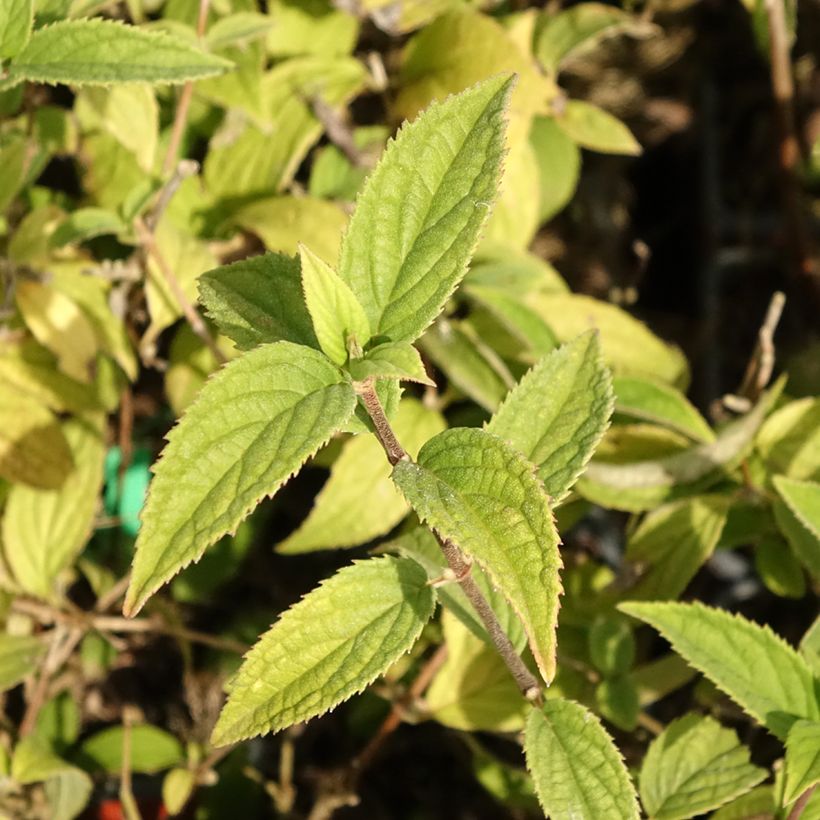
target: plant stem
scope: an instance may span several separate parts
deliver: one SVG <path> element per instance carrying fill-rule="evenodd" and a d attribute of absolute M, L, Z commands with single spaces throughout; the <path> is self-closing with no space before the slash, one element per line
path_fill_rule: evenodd
<path fill-rule="evenodd" d="M 803 792 L 797 800 L 789 814 L 787 820 L 798 820 L 802 815 L 809 801 L 817 788 L 818 784 L 814 784 Z"/>
<path fill-rule="evenodd" d="M 483 623 L 492 642 L 514 679 L 523 696 L 529 701 L 539 705 L 543 702 L 539 682 L 526 666 L 502 627 L 494 611 L 470 574 L 471 564 L 465 557 L 457 545 L 431 528 L 449 566 L 454 573 L 457 581 Z M 390 464 L 394 466 L 401 460 L 409 461 L 410 457 L 398 440 L 384 412 L 372 379 L 358 383 L 356 389 L 373 424 L 376 435 L 385 451 Z"/>

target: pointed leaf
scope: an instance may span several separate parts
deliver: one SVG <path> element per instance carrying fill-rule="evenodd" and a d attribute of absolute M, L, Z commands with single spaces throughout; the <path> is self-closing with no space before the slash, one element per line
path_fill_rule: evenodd
<path fill-rule="evenodd" d="M 454 428 L 440 434 L 422 446 L 417 464 L 402 460 L 394 467 L 393 478 L 419 516 L 444 538 L 452 540 L 469 556 L 475 559 L 509 601 L 524 625 L 528 640 L 544 680 L 549 684 L 555 673 L 555 631 L 561 591 L 559 539 L 545 492 L 535 475 L 533 466 L 509 445 L 497 437 L 478 429 Z"/>
<path fill-rule="evenodd" d="M 634 512 L 652 509 L 664 501 L 669 501 L 705 490 L 719 481 L 738 466 L 750 449 L 755 434 L 781 392 L 785 382 L 782 378 L 766 393 L 751 411 L 726 425 L 713 442 L 700 444 L 668 455 L 626 463 L 610 463 L 592 460 L 578 485 L 578 491 L 586 498 L 603 506 Z"/>
<path fill-rule="evenodd" d="M 411 648 L 434 609 L 435 597 L 423 569 L 410 560 L 385 557 L 356 562 L 340 571 L 286 612 L 251 650 L 231 683 L 229 698 L 211 738 L 214 744 L 223 745 L 268 732 L 273 732 L 324 713 L 366 687 Z"/>
<path fill-rule="evenodd" d="M 682 820 L 711 811 L 750 790 L 767 777 L 768 772 L 751 764 L 748 749 L 740 744 L 734 731 L 724 728 L 712 718 L 689 714 L 671 723 L 649 746 L 640 775 L 640 793 L 643 804 L 651 820 Z"/>
<path fill-rule="evenodd" d="M 653 379 L 625 376 L 615 376 L 614 383 L 616 412 L 638 419 L 662 425 L 683 434 L 696 441 L 705 442 L 715 441 L 715 434 L 701 415 L 682 393 L 673 387 Z"/>
<path fill-rule="evenodd" d="M 356 398 L 352 388 L 320 352 L 287 342 L 265 345 L 228 364 L 209 381 L 168 436 L 168 443 L 157 466 L 143 513 L 125 611 L 135 614 L 156 589 L 192 561 L 197 560 L 207 547 L 238 525 L 265 495 L 271 496 L 353 414 Z"/>
<path fill-rule="evenodd" d="M 761 428 L 756 441 L 756 445 L 771 472 L 784 474 L 793 479 L 820 481 L 820 398 L 808 397 L 787 403 L 772 414 Z"/>
<path fill-rule="evenodd" d="M 302 280 L 306 303 L 311 316 L 315 333 L 322 350 L 337 364 L 344 364 L 348 358 L 349 342 L 354 341 L 359 348 L 363 348 L 370 339 L 370 325 L 362 307 L 349 287 L 334 270 L 305 246 L 300 244 Z"/>
<path fill-rule="evenodd" d="M 789 805 L 808 789 L 820 782 L 820 722 L 799 720 L 791 728 L 786 739 L 786 780 L 783 801 L 784 805 Z"/>
<path fill-rule="evenodd" d="M 278 547 L 278 551 L 289 554 L 307 552 L 321 549 L 351 547 L 364 543 L 387 533 L 404 518 L 408 510 L 408 504 L 390 480 L 391 468 L 377 439 L 371 435 L 362 435 L 352 439 L 345 444 L 341 454 L 332 466 L 330 476 L 317 497 L 311 513 L 301 526 Z M 442 416 L 414 400 L 403 401 L 391 422 L 397 436 L 409 453 L 414 456 L 423 443 L 446 427 Z"/>
<path fill-rule="evenodd" d="M 299 260 L 284 254 L 267 253 L 205 272 L 198 279 L 200 298 L 208 314 L 225 334 L 231 338 L 242 351 L 263 343 L 283 340 L 318 348 L 318 344 L 304 300 Z"/>
<path fill-rule="evenodd" d="M 152 725 L 146 724 L 130 727 L 130 767 L 133 772 L 150 774 L 169 768 L 181 762 L 184 757 L 184 750 L 179 740 L 170 733 Z M 111 774 L 120 774 L 123 764 L 124 728 L 120 726 L 113 726 L 97 732 L 84 740 L 80 745 L 77 753 L 79 758 L 87 769 L 107 772 Z"/>
<path fill-rule="evenodd" d="M 684 659 L 701 672 L 753 717 L 783 739 L 796 719 L 819 720 L 820 715 L 814 679 L 803 658 L 768 627 L 756 624 L 738 615 L 696 603 L 646 603 L 628 602 L 618 606 L 622 611 L 655 627 Z"/>
<path fill-rule="evenodd" d="M 370 349 L 363 358 L 351 361 L 347 368 L 354 380 L 363 382 L 366 378 L 383 379 L 392 379 L 402 381 L 411 381 L 434 387 L 434 383 L 428 376 L 420 356 L 416 348 L 405 342 L 387 342 Z"/>
<path fill-rule="evenodd" d="M 601 108 L 581 100 L 568 100 L 563 111 L 556 118 L 556 124 L 574 141 L 580 146 L 597 152 L 635 156 L 642 154 L 641 147 L 626 125 L 618 119 Z"/>
<path fill-rule="evenodd" d="M 775 502 L 774 510 L 777 523 L 797 556 L 815 578 L 820 578 L 820 483 L 791 479 L 785 476 L 775 476 L 773 482 L 782 502 Z"/>
<path fill-rule="evenodd" d="M 538 474 L 551 498 L 558 500 L 565 496 L 583 470 L 609 423 L 613 402 L 611 378 L 602 361 L 597 333 L 587 332 L 546 356 L 522 378 L 487 425 L 487 430 L 508 441 L 538 467 Z"/>
<path fill-rule="evenodd" d="M 2 541 L 7 562 L 16 580 L 26 592 L 46 598 L 54 594 L 54 582 L 60 572 L 70 565 L 90 537 L 102 482 L 105 447 L 101 432 L 101 419 L 73 418 L 64 424 L 63 431 L 72 453 L 75 469 L 60 489 L 51 490 L 37 489 L 20 484 L 13 485 L 9 493 L 2 523 Z"/>
<path fill-rule="evenodd" d="M 155 83 L 179 83 L 222 73 L 231 68 L 231 63 L 201 51 L 183 40 L 164 32 L 150 31 L 110 20 L 96 19 L 58 21 L 37 31 L 7 69 L 10 79 L 56 84 L 62 83 L 75 85 L 141 81 Z"/>
<path fill-rule="evenodd" d="M 501 75 L 431 107 L 413 123 L 403 127 L 364 186 L 342 248 L 339 274 L 349 285 L 366 311 L 373 335 L 383 335 L 394 341 L 413 341 L 435 317 L 464 274 L 496 194 L 503 152 L 505 108 L 512 80 Z"/>
<path fill-rule="evenodd" d="M 528 718 L 525 733 L 525 748 L 527 767 L 532 775 L 541 805 L 551 820 L 597 820 L 616 817 L 620 820 L 637 820 L 639 813 L 634 787 L 618 750 L 596 716 L 579 704 L 565 700 L 548 700 L 542 709 L 533 709 Z"/>

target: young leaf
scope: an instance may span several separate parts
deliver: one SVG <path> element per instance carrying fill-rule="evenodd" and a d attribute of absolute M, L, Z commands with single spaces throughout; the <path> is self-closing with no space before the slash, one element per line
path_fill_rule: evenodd
<path fill-rule="evenodd" d="M 205 272 L 198 279 L 199 294 L 208 314 L 216 323 L 221 331 L 232 339 L 240 350 L 247 350 L 263 343 L 284 340 L 315 348 L 319 346 L 304 300 L 299 260 L 281 253 L 266 253 Z"/>
<path fill-rule="evenodd" d="M 417 464 L 402 460 L 394 467 L 393 478 L 419 516 L 444 538 L 452 540 L 469 556 L 475 559 L 509 601 L 522 622 L 538 666 L 545 681 L 550 684 L 555 673 L 555 631 L 561 591 L 559 540 L 546 494 L 535 475 L 533 465 L 500 438 L 478 429 L 456 428 L 445 431 L 428 441 L 420 451 Z"/>
<path fill-rule="evenodd" d="M 793 722 L 798 719 L 819 720 L 820 714 L 813 676 L 802 657 L 768 627 L 758 625 L 738 615 L 699 604 L 626 602 L 618 606 L 622 611 L 655 627 L 684 659 L 700 671 L 753 717 L 780 738 L 784 738 Z"/>
<path fill-rule="evenodd" d="M 308 517 L 299 528 L 279 546 L 278 551 L 285 553 L 302 553 L 321 549 L 349 547 L 364 543 L 387 533 L 404 518 L 408 510 L 407 503 L 390 480 L 391 468 L 376 438 L 370 434 L 356 437 L 346 443 L 341 454 L 331 467 L 330 477 L 322 488 Z M 440 413 L 429 410 L 415 400 L 403 401 L 391 423 L 403 445 L 413 457 L 425 441 L 446 428 Z"/>
<path fill-rule="evenodd" d="M 579 704 L 568 700 L 548 700 L 541 709 L 532 709 L 527 721 L 524 742 L 527 766 L 532 775 L 541 805 L 551 820 L 597 820 L 616 817 L 620 820 L 637 820 L 639 813 L 634 787 L 618 750 L 596 716 Z"/>
<path fill-rule="evenodd" d="M 24 48 L 29 39 L 33 23 L 33 0 L 0 0 L 0 59 L 13 58 Z"/>
<path fill-rule="evenodd" d="M 628 598 L 651 600 L 675 599 L 683 592 L 698 570 L 713 553 L 726 521 L 730 499 L 721 495 L 697 497 L 665 505 L 649 513 L 629 538 L 626 555 L 627 561 L 640 568 L 637 582 L 629 589 Z"/>
<path fill-rule="evenodd" d="M 780 394 L 785 382 L 781 378 L 747 414 L 727 424 L 720 432 L 714 442 L 700 444 L 668 455 L 625 463 L 610 463 L 592 460 L 578 486 L 579 492 L 586 498 L 603 506 L 634 512 L 651 509 L 664 501 L 669 501 L 705 490 L 735 469 L 749 450 L 756 432 Z"/>
<path fill-rule="evenodd" d="M 168 443 L 158 464 L 144 510 L 129 589 L 124 610 L 135 615 L 157 588 L 192 561 L 197 560 L 208 546 L 237 526 L 265 495 L 271 496 L 352 415 L 356 401 L 355 392 L 335 367 L 319 352 L 287 342 L 265 345 L 228 364 L 209 381 L 168 437 Z"/>
<path fill-rule="evenodd" d="M 46 598 L 52 596 L 54 582 L 60 572 L 69 565 L 85 544 L 91 533 L 103 476 L 104 443 L 102 438 L 100 419 L 84 419 L 76 417 L 63 424 L 63 431 L 72 453 L 75 469 L 60 489 L 51 490 L 35 489 L 22 484 L 14 484 L 9 492 L 2 524 L 2 540 L 7 562 L 16 580 L 24 590 L 34 595 Z"/>
<path fill-rule="evenodd" d="M 786 404 L 771 415 L 761 428 L 756 440 L 756 446 L 771 472 L 784 474 L 792 479 L 816 481 L 820 482 L 820 398 L 807 397 Z"/>
<path fill-rule="evenodd" d="M 250 651 L 231 683 L 229 697 L 213 733 L 212 742 L 221 746 L 268 732 L 275 732 L 328 711 L 369 685 L 413 645 L 433 611 L 435 598 L 423 569 L 410 560 L 385 557 L 356 562 L 344 568 L 286 612 Z"/>
<path fill-rule="evenodd" d="M 566 134 L 580 146 L 597 152 L 635 156 L 642 154 L 641 147 L 626 125 L 618 119 L 601 108 L 581 100 L 568 100 L 562 113 L 556 117 L 556 123 Z"/>
<path fill-rule="evenodd" d="M 714 810 L 751 789 L 767 777 L 767 771 L 750 764 L 749 750 L 740 744 L 734 731 L 724 728 L 712 718 L 689 714 L 671 723 L 650 745 L 641 770 L 639 784 L 641 799 L 651 820 L 682 820 Z"/>
<path fill-rule="evenodd" d="M 339 274 L 350 286 L 367 314 L 373 336 L 382 335 L 393 341 L 412 341 L 431 323 L 464 274 L 496 194 L 504 144 L 504 112 L 512 80 L 501 75 L 431 107 L 413 123 L 403 127 L 364 186 L 342 247 Z"/>
<path fill-rule="evenodd" d="M 103 19 L 61 20 L 37 31 L 8 67 L 8 76 L 13 80 L 77 85 L 125 82 L 178 83 L 223 73 L 231 68 L 231 63 L 213 55 L 203 52 L 179 38 L 163 32 L 151 31 Z"/>
<path fill-rule="evenodd" d="M 820 483 L 791 479 L 785 476 L 775 476 L 773 482 L 783 503 L 775 501 L 774 512 L 779 527 L 788 540 L 795 553 L 815 578 L 820 578 Z"/>
<path fill-rule="evenodd" d="M 522 378 L 487 425 L 488 431 L 508 441 L 538 467 L 538 474 L 551 498 L 561 501 L 581 473 L 609 423 L 613 400 L 610 374 L 602 362 L 597 334 L 588 332 L 546 356 Z"/>
<path fill-rule="evenodd" d="M 715 434 L 700 414 L 681 392 L 671 386 L 652 379 L 627 376 L 616 376 L 614 380 L 615 400 L 615 409 L 617 413 L 664 426 L 700 442 L 714 442 Z"/>
<path fill-rule="evenodd" d="M 791 728 L 786 739 L 786 779 L 783 803 L 788 806 L 808 789 L 820 782 L 820 722 L 799 720 Z"/>
<path fill-rule="evenodd" d="M 353 379 L 357 381 L 373 378 L 377 380 L 388 379 L 403 381 L 411 381 L 434 387 L 434 383 L 428 376 L 420 356 L 416 348 L 406 342 L 386 342 L 371 349 L 360 359 L 352 360 L 347 368 Z"/>
<path fill-rule="evenodd" d="M 359 349 L 364 348 L 371 336 L 368 319 L 362 307 L 349 287 L 334 270 L 305 246 L 300 244 L 302 280 L 306 303 L 311 316 L 315 333 L 322 350 L 339 366 L 347 362 L 350 342 L 354 342 Z"/>

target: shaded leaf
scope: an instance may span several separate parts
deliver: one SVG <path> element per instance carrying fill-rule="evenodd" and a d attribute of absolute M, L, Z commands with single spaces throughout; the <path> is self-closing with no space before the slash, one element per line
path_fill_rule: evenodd
<path fill-rule="evenodd" d="M 783 801 L 784 805 L 789 805 L 808 789 L 820 782 L 820 722 L 799 720 L 791 728 L 786 739 L 786 780 Z"/>
<path fill-rule="evenodd" d="M 784 474 L 791 479 L 820 481 L 820 398 L 804 398 L 786 404 L 771 415 L 760 430 L 756 440 L 756 446 L 766 462 L 770 472 Z"/>
<path fill-rule="evenodd" d="M 47 646 L 42 640 L 33 636 L 5 634 L 0 634 L 0 691 L 4 692 L 12 688 L 37 669 L 38 663 L 45 653 Z"/>
<path fill-rule="evenodd" d="M 546 222 L 563 209 L 575 193 L 580 175 L 581 155 L 576 143 L 558 126 L 553 117 L 536 117 L 533 121 L 530 137 L 539 171 L 540 194 L 539 201 L 539 222 Z"/>
<path fill-rule="evenodd" d="M 355 381 L 362 381 L 367 378 L 382 379 L 392 379 L 402 381 L 412 381 L 434 387 L 434 383 L 428 376 L 418 351 L 411 345 L 403 342 L 393 343 L 389 342 L 378 345 L 366 352 L 363 358 L 351 361 L 348 365 L 348 370 Z"/>
<path fill-rule="evenodd" d="M 779 527 L 786 537 L 797 556 L 815 578 L 820 578 L 820 483 L 791 479 L 785 476 L 775 476 L 773 482 L 783 503 L 776 501 L 774 507 L 775 517 Z"/>
<path fill-rule="evenodd" d="M 181 742 L 171 734 L 155 726 L 149 725 L 137 725 L 129 727 L 130 737 L 130 767 L 133 772 L 150 774 L 167 769 L 181 762 L 184 758 L 184 751 Z M 102 771 L 115 775 L 121 773 L 123 762 L 123 746 L 125 729 L 121 726 L 113 726 L 99 731 L 82 741 L 76 752 L 76 757 L 87 769 Z"/>

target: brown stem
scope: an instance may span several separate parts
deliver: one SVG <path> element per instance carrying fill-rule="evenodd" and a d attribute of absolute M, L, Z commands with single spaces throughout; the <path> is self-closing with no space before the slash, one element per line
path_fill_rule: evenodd
<path fill-rule="evenodd" d="M 537 680 L 524 663 L 499 622 L 497 616 L 470 574 L 470 565 L 456 544 L 432 530 L 447 561 L 463 591 L 481 619 L 493 644 L 510 672 L 523 696 L 529 701 L 539 705 L 542 701 L 541 689 Z M 409 456 L 397 439 L 381 405 L 372 378 L 357 384 L 357 391 L 373 423 L 377 437 L 384 449 L 390 463 L 394 466 L 401 460 L 410 460 Z"/>
<path fill-rule="evenodd" d="M 226 358 L 216 344 L 200 314 L 186 296 L 178 279 L 160 250 L 153 234 L 138 216 L 134 223 L 140 243 L 155 262 L 192 329 L 209 350 L 219 364 L 225 364 Z"/>
<path fill-rule="evenodd" d="M 778 291 L 773 294 L 764 320 L 759 330 L 757 342 L 749 361 L 740 387 L 736 393 L 746 398 L 755 403 L 771 378 L 775 362 L 774 334 L 781 317 L 785 303 L 785 295 Z"/>
<path fill-rule="evenodd" d="M 802 793 L 795 803 L 786 820 L 798 820 L 801 816 L 813 794 L 817 788 L 818 784 L 814 784 Z"/>

